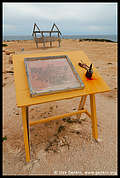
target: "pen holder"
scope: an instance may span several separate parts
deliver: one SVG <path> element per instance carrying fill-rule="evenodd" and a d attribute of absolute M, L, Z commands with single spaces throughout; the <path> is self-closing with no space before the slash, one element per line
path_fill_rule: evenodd
<path fill-rule="evenodd" d="M 86 77 L 90 79 L 91 79 L 93 73 L 92 64 L 91 64 L 89 68 L 88 70 L 87 68 Z"/>
<path fill-rule="evenodd" d="M 91 79 L 93 72 L 92 65 L 91 63 L 90 67 L 87 65 L 83 63 L 83 64 L 79 62 L 78 65 L 83 68 L 87 70 L 86 74 L 85 74 L 87 78 Z"/>

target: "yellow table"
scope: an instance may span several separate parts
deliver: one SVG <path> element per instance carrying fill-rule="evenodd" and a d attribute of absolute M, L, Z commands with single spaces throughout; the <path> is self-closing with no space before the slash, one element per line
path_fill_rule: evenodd
<path fill-rule="evenodd" d="M 54 120 L 62 118 L 69 116 L 75 115 L 79 118 L 82 113 L 86 113 L 91 119 L 92 123 L 92 132 L 93 138 L 97 140 L 98 139 L 97 122 L 96 113 L 95 94 L 98 93 L 110 91 L 110 89 L 108 86 L 101 77 L 94 66 L 93 64 L 93 68 L 94 73 L 93 76 L 93 80 L 88 80 L 85 76 L 86 71 L 77 64 L 82 60 L 82 61 L 88 65 L 92 64 L 91 63 L 86 55 L 81 51 L 68 51 L 64 52 L 56 52 L 28 54 L 23 54 L 15 55 L 13 56 L 14 74 L 15 82 L 16 94 L 17 106 L 22 108 L 22 117 L 24 132 L 24 140 L 26 155 L 26 161 L 29 162 L 30 160 L 29 136 L 29 126 L 40 123 L 47 122 L 51 120 Z M 31 57 L 55 56 L 57 56 L 58 55 L 67 55 L 71 61 L 85 86 L 85 88 L 84 89 L 80 89 L 68 91 L 52 94 L 39 96 L 35 97 L 31 97 L 30 94 L 27 79 L 26 70 L 25 72 L 24 58 Z M 74 98 L 75 97 L 81 97 L 81 98 L 79 106 L 78 111 L 64 114 L 62 115 L 51 117 L 37 121 L 31 122 L 28 121 L 28 106 L 30 106 L 36 104 L 40 104 L 44 103 L 49 102 L 66 99 Z M 90 96 L 90 102 L 91 114 L 85 109 L 84 108 L 85 102 L 88 95 Z"/>

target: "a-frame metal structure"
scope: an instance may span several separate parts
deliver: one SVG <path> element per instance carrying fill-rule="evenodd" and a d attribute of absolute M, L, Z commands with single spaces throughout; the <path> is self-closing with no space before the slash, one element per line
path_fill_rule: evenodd
<path fill-rule="evenodd" d="M 59 29 L 58 28 L 55 23 L 53 25 L 50 31 L 41 31 L 40 29 L 36 24 L 35 22 L 34 24 L 33 31 L 32 35 L 36 43 L 36 47 L 38 48 L 38 43 L 43 43 L 43 47 L 45 47 L 45 43 L 48 42 L 50 42 L 50 47 L 52 47 L 52 42 L 57 41 L 58 41 L 59 46 L 60 48 L 61 38 L 62 35 Z M 56 32 L 57 36 L 52 36 L 52 34 L 55 34 Z M 57 30 L 56 31 L 54 30 L 53 32 L 53 30 L 55 26 Z M 42 35 L 39 37 L 37 37 L 37 33 L 38 34 Z M 49 36 L 45 36 L 45 33 L 49 34 L 47 35 Z M 37 31 L 36 29 L 37 27 Z"/>

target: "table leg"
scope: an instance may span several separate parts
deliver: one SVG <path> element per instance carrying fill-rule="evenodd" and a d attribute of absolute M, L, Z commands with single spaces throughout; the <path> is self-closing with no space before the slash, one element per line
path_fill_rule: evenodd
<path fill-rule="evenodd" d="M 30 160 L 30 156 L 29 141 L 29 130 L 28 115 L 28 107 L 22 107 L 22 117 L 24 132 L 24 140 L 26 155 L 26 161 L 29 162 Z"/>
<path fill-rule="evenodd" d="M 98 134 L 97 123 L 96 113 L 96 109 L 95 96 L 94 94 L 90 94 L 90 102 L 91 112 L 92 126 L 92 134 L 95 140 L 99 139 L 98 138 Z"/>
<path fill-rule="evenodd" d="M 28 139 L 28 145 L 29 143 L 29 120 L 28 111 L 28 107 L 26 107 L 26 114 L 27 126 Z M 29 145 L 29 149 L 30 151 L 30 147 Z"/>
<path fill-rule="evenodd" d="M 84 108 L 84 106 L 86 101 L 87 95 L 83 96 L 82 95 L 78 109 L 79 110 L 85 109 Z M 77 119 L 80 119 L 81 115 L 82 114 L 78 114 L 77 117 Z"/>

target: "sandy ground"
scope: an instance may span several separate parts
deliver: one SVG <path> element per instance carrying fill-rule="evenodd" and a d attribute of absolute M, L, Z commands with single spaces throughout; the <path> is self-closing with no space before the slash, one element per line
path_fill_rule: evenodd
<path fill-rule="evenodd" d="M 3 47 L 3 51 L 7 51 L 11 50 L 15 51 L 15 54 L 24 53 L 42 52 L 76 50 L 83 50 L 97 69 L 111 89 L 111 92 L 102 93 L 96 95 L 96 105 L 98 124 L 98 129 L 99 141 L 98 143 L 93 140 L 91 132 L 91 121 L 84 113 L 81 117 L 81 122 L 74 117 L 62 119 L 32 126 L 30 129 L 30 141 L 31 161 L 26 164 L 25 154 L 23 132 L 21 114 L 21 110 L 16 105 L 16 98 L 14 82 L 13 65 L 11 60 L 11 56 L 3 52 L 3 128 L 3 137 L 7 136 L 7 140 L 3 141 L 3 162 L 2 166 L 3 170 L 3 175 L 96 175 L 117 175 L 117 101 L 117 43 L 103 42 L 92 42 L 86 41 L 80 42 L 77 40 L 68 39 L 68 40 L 63 39 L 60 48 L 55 41 L 54 45 L 51 49 L 48 44 L 44 50 L 41 43 L 37 49 L 34 41 L 17 41 L 5 42 L 9 45 L 7 47 Z M 64 113 L 76 110 L 78 109 L 80 98 L 74 98 L 74 99 L 58 101 L 29 107 L 29 119 L 34 120 Z M 85 107 L 89 110 L 89 98 L 88 96 Z M 24 51 L 20 50 L 24 47 Z"/>

